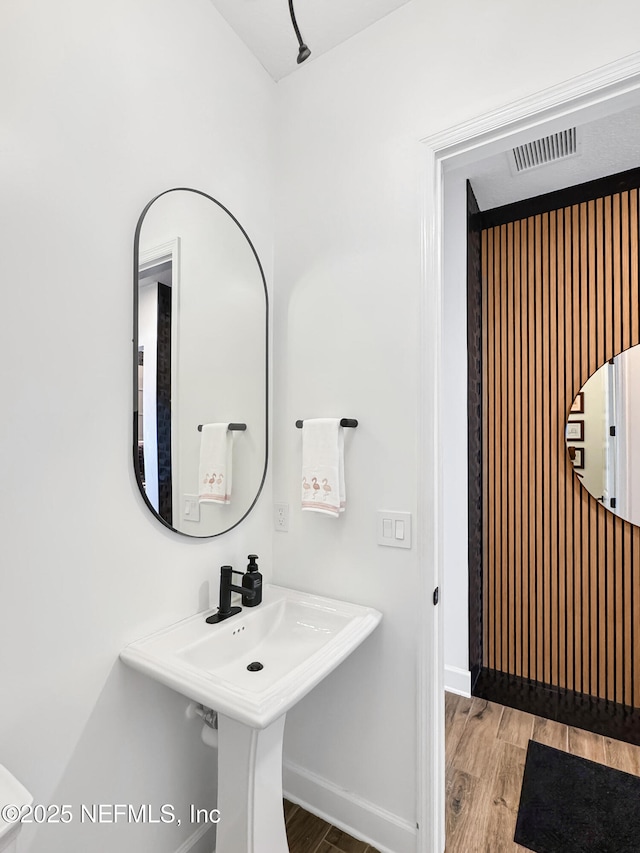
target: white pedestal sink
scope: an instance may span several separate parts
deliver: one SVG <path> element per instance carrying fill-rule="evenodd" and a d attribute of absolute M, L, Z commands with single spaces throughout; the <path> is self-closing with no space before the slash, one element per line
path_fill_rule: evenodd
<path fill-rule="evenodd" d="M 218 624 L 207 624 L 204 618 L 210 614 L 203 612 L 128 645 L 119 655 L 125 663 L 192 699 L 218 712 L 218 812 L 216 853 L 288 853 L 282 805 L 282 745 L 286 712 L 344 660 L 375 629 L 382 615 L 374 609 L 264 584 L 262 604 L 255 608 L 244 608 L 242 612 Z"/>

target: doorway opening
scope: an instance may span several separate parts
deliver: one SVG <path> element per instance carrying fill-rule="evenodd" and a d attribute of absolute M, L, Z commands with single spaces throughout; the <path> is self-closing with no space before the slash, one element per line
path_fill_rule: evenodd
<path fill-rule="evenodd" d="M 138 278 L 139 307 L 138 396 L 138 412 L 136 420 L 139 474 L 150 504 L 165 522 L 171 526 L 173 515 L 173 495 L 171 458 L 172 440 L 171 418 L 172 378 L 172 306 L 174 302 L 172 287 L 173 258 L 169 256 L 140 266 Z"/>
<path fill-rule="evenodd" d="M 470 167 L 491 156 L 544 135 L 558 131 L 569 122 L 576 126 L 640 105 L 640 54 L 632 56 L 423 140 L 425 156 L 424 228 L 422 333 L 424 366 L 421 417 L 424 452 L 420 465 L 427 488 L 420 510 L 425 534 L 421 550 L 427 569 L 421 588 L 423 623 L 421 627 L 419 670 L 421 674 L 418 705 L 420 751 L 418 765 L 418 849 L 440 851 L 444 849 L 444 721 L 445 647 L 448 634 L 454 633 L 463 647 L 463 666 L 447 665 L 461 677 L 458 692 L 464 692 L 465 677 L 470 691 L 468 648 L 468 559 L 466 538 L 458 535 L 467 524 L 467 468 L 466 329 L 462 329 L 462 356 L 460 320 L 466 316 L 466 252 L 462 252 L 462 271 L 459 250 L 452 263 L 449 251 L 461 233 L 466 233 L 466 180 L 473 177 Z M 445 612 L 433 605 L 433 588 L 442 587 Z M 451 614 L 447 605 L 456 600 L 460 610 Z"/>

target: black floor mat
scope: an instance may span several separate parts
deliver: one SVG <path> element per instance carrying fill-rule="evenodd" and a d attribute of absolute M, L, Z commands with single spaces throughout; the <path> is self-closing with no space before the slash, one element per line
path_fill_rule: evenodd
<path fill-rule="evenodd" d="M 536 853 L 640 853 L 640 778 L 535 742 L 529 741 L 516 829 L 514 841 Z"/>

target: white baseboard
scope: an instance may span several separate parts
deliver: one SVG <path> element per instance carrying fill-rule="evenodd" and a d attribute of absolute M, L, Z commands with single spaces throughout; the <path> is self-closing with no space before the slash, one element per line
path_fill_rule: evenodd
<path fill-rule="evenodd" d="M 445 690 L 468 698 L 471 697 L 471 676 L 470 671 L 451 666 L 445 666 L 444 678 Z"/>
<path fill-rule="evenodd" d="M 417 827 L 409 822 L 344 789 L 340 788 L 329 781 L 289 761 L 283 761 L 283 790 L 286 798 L 349 834 L 373 846 L 382 853 L 415 853 L 417 840 Z"/>
<path fill-rule="evenodd" d="M 175 853 L 215 853 L 214 833 L 212 831 L 210 836 L 205 838 L 214 828 L 214 824 L 203 824 L 196 829 L 180 846 Z"/>

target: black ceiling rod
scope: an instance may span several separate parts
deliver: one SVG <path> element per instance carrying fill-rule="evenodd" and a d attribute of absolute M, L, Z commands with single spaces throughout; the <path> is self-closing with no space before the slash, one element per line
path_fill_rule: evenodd
<path fill-rule="evenodd" d="M 306 60 L 311 54 L 310 50 L 303 41 L 295 16 L 293 4 L 293 0 L 289 0 L 289 6 L 292 24 L 299 44 L 299 51 L 297 59 L 297 64 L 300 64 Z"/>

